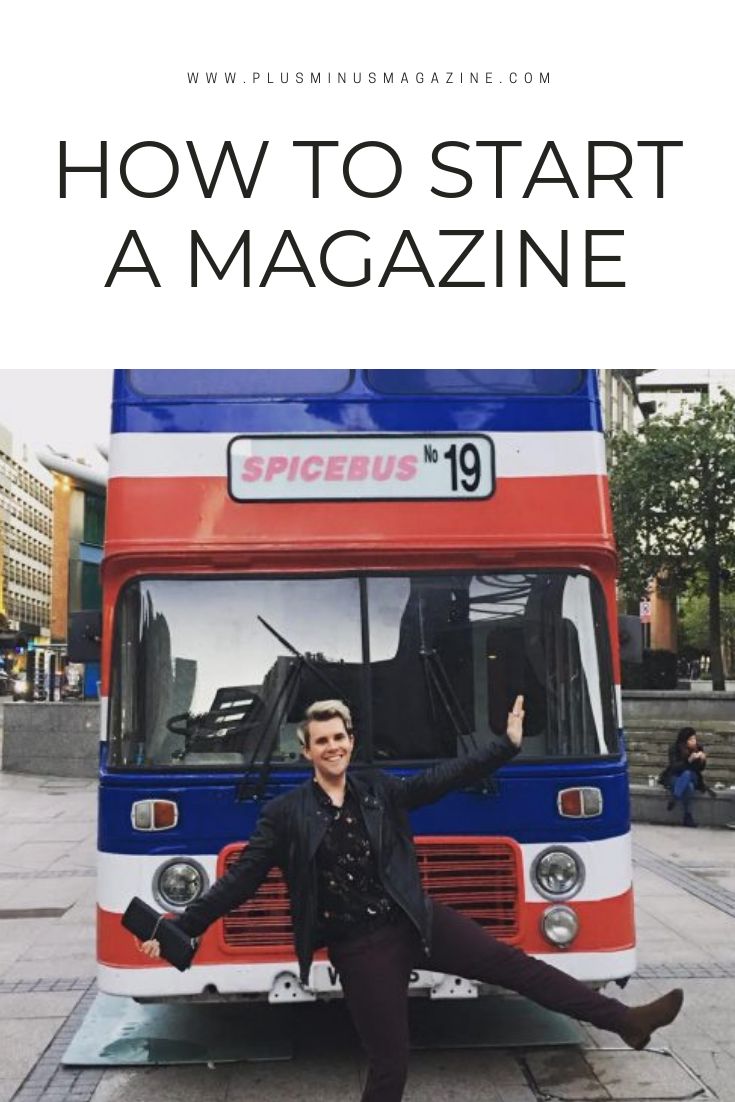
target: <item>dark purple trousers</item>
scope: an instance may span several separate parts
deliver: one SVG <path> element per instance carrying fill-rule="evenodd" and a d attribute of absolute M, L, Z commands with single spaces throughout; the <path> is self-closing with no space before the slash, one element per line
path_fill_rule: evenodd
<path fill-rule="evenodd" d="M 411 970 L 420 969 L 441 972 L 511 989 L 548 1008 L 617 1033 L 625 1024 L 627 1009 L 620 1001 L 599 994 L 561 971 L 493 938 L 474 922 L 440 903 L 433 902 L 432 948 L 428 959 L 422 952 L 418 933 L 407 918 L 385 926 L 373 933 L 331 946 L 328 955 L 339 973 L 349 1011 L 368 1058 L 368 1076 L 361 1102 L 400 1102 L 406 1081 L 409 1045 L 408 1016 L 408 987 Z"/>

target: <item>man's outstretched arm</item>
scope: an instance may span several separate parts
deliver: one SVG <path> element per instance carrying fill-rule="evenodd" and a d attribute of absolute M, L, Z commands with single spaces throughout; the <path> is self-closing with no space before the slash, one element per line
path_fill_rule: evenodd
<path fill-rule="evenodd" d="M 253 896 L 274 864 L 278 864 L 278 839 L 272 816 L 267 806 L 263 811 L 247 846 L 235 863 L 224 876 L 217 880 L 203 896 L 188 906 L 184 912 L 172 919 L 183 931 L 192 937 L 198 937 L 215 921 Z M 153 958 L 160 957 L 160 947 L 157 940 L 143 942 L 140 947 L 142 952 Z"/>
<path fill-rule="evenodd" d="M 496 740 L 480 750 L 464 757 L 442 763 L 397 783 L 399 802 L 408 809 L 435 802 L 449 792 L 480 781 L 499 768 L 519 752 L 523 734 L 523 696 L 518 696 L 508 716 L 505 736 Z"/>

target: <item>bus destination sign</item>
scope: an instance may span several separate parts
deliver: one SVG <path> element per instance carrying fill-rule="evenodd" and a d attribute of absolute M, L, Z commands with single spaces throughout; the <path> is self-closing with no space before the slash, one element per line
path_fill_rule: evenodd
<path fill-rule="evenodd" d="M 270 435 L 237 436 L 231 440 L 228 449 L 228 484 L 230 495 L 239 502 L 342 500 L 475 500 L 491 497 L 495 483 L 493 443 L 488 436 L 480 434 L 437 433 L 433 434 L 355 434 L 286 436 Z"/>

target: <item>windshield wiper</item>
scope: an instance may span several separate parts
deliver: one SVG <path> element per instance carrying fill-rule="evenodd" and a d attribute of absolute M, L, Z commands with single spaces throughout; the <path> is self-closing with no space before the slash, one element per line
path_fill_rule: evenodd
<path fill-rule="evenodd" d="M 319 668 L 308 656 L 300 652 L 280 634 L 261 616 L 257 614 L 256 619 L 293 655 L 298 659 L 300 664 L 314 673 L 317 678 L 338 698 L 342 691 L 340 687 L 324 673 Z"/>
<path fill-rule="evenodd" d="M 273 756 L 277 745 L 276 732 L 281 715 L 287 717 L 297 694 L 304 669 L 308 669 L 338 699 L 342 693 L 342 689 L 309 658 L 300 652 L 261 616 L 257 614 L 256 619 L 297 659 L 290 667 L 282 684 L 278 691 L 268 714 L 263 723 L 261 734 L 245 769 L 243 778 L 238 786 L 236 799 L 240 801 L 250 798 L 257 800 L 262 799 L 269 778 Z M 256 781 L 251 783 L 250 777 L 263 745 L 267 747 Z"/>
<path fill-rule="evenodd" d="M 474 751 L 478 749 L 473 727 L 467 718 L 455 689 L 437 650 L 427 643 L 424 612 L 424 596 L 420 593 L 418 605 L 419 654 L 423 667 L 426 694 L 433 718 L 436 719 L 437 700 L 456 737 L 461 746 L 463 738 L 468 738 Z"/>

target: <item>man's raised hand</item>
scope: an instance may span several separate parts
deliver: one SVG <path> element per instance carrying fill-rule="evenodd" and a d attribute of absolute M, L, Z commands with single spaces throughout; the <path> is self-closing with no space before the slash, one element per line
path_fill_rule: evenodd
<path fill-rule="evenodd" d="M 523 721 L 525 713 L 523 707 L 524 698 L 522 694 L 516 697 L 512 710 L 508 713 L 507 726 L 507 733 L 508 737 L 515 747 L 520 747 L 523 735 Z"/>

